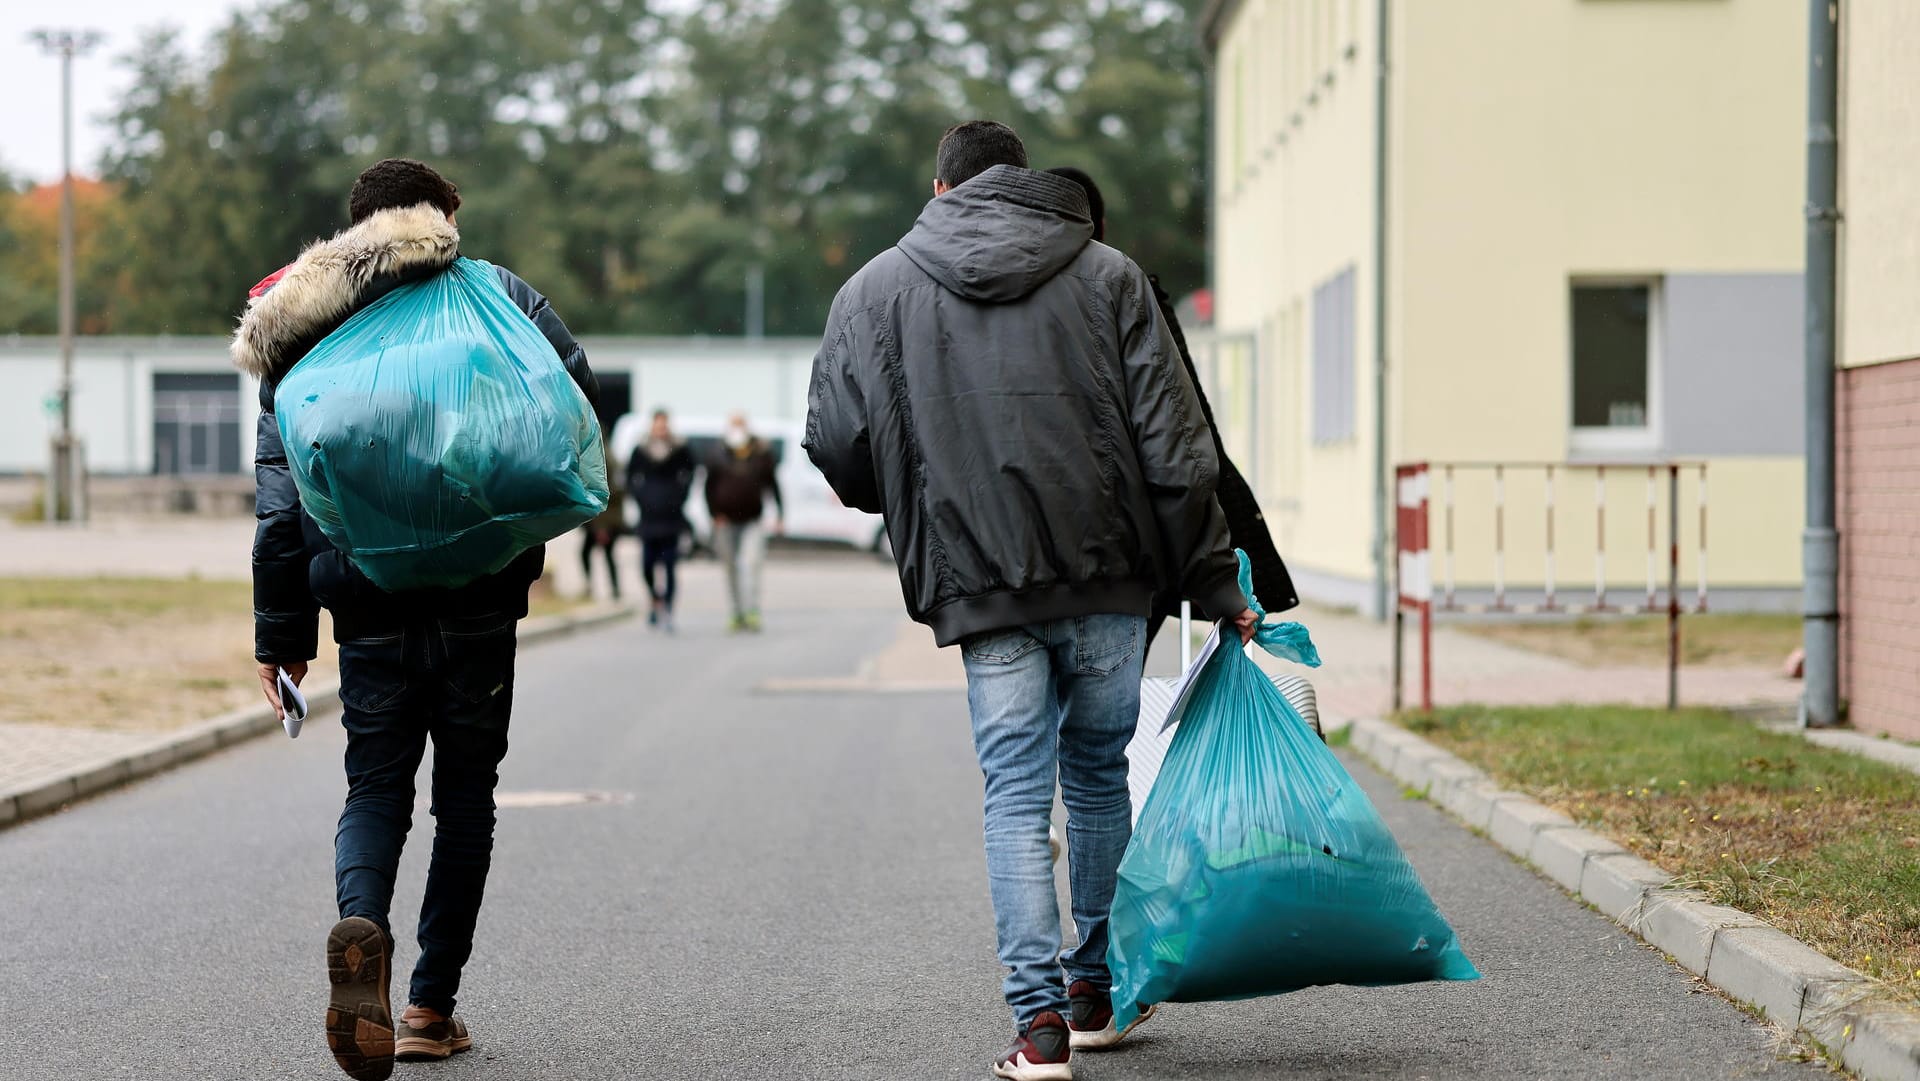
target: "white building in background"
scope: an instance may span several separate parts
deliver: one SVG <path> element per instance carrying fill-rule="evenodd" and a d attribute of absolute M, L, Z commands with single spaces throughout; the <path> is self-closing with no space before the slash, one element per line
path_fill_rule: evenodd
<path fill-rule="evenodd" d="M 98 337 L 79 340 L 74 364 L 74 426 L 85 443 L 90 471 L 102 476 L 251 476 L 257 386 L 230 366 L 223 337 Z M 587 338 L 582 340 L 602 388 L 600 410 L 605 428 L 625 412 L 663 407 L 685 416 L 722 416 L 738 408 L 763 421 L 802 421 L 815 339 Z M 0 337 L 0 476 L 36 475 L 46 469 L 60 377 L 58 340 L 50 337 Z"/>

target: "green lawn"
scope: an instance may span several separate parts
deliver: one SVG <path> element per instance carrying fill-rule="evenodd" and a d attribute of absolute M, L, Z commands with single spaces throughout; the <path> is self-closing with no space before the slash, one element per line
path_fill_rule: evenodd
<path fill-rule="evenodd" d="M 1450 624 L 1464 632 L 1593 666 L 1629 666 L 1665 664 L 1668 646 L 1665 616 L 1586 616 L 1559 621 L 1465 622 Z M 1680 623 L 1683 664 L 1779 666 L 1802 641 L 1802 616 L 1772 613 L 1708 613 L 1683 616 Z"/>
<path fill-rule="evenodd" d="M 1809 744 L 1796 735 L 1765 730 L 1723 711 L 1665 711 L 1622 707 L 1460 708 L 1437 711 L 1433 717 L 1403 716 L 1400 722 L 1488 771 L 1509 787 L 1527 792 L 1610 836 L 1719 901 L 1762 917 L 1818 949 L 1885 982 L 1899 997 L 1920 1002 L 1920 778 L 1896 768 Z"/>

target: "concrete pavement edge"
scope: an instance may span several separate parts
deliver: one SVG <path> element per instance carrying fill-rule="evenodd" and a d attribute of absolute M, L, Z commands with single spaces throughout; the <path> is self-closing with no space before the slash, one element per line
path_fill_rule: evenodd
<path fill-rule="evenodd" d="M 36 776 L 0 792 L 0 830 L 56 810 L 76 801 L 184 764 L 230 746 L 283 728 L 280 720 L 268 706 L 249 706 L 162 734 L 129 749 Z M 637 610 L 630 606 L 602 606 L 588 611 L 527 619 L 521 623 L 518 640 L 521 645 L 538 644 L 633 617 Z M 340 707 L 337 682 L 308 687 L 309 719 L 333 713 Z"/>
<path fill-rule="evenodd" d="M 1710 903 L 1702 893 L 1681 887 L 1671 876 L 1610 839 L 1579 826 L 1568 817 L 1525 796 L 1500 788 L 1488 774 L 1406 729 L 1382 720 L 1362 719 L 1351 723 L 1351 747 L 1384 771 L 1488 837 L 1501 848 L 1595 908 L 1735 1000 L 1760 1010 L 1768 1020 L 1813 1039 L 1866 1081 L 1920 1081 L 1920 1013 L 1875 999 L 1873 981 L 1747 913 Z"/>

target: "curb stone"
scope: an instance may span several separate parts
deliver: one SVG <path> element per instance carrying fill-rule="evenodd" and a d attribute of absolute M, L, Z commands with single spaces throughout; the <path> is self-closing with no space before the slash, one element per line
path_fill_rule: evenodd
<path fill-rule="evenodd" d="M 1866 1081 L 1920 1081 L 1920 1012 L 1872 999 L 1873 981 L 1745 912 L 1711 903 L 1696 891 L 1673 888 L 1674 878 L 1607 837 L 1579 827 L 1570 818 L 1529 798 L 1500 788 L 1487 774 L 1410 731 L 1383 721 L 1362 719 L 1351 723 L 1351 748 L 1409 787 L 1429 786 L 1428 798 L 1508 851 L 1734 999 L 1761 1010 L 1767 1019 L 1810 1037 Z"/>
<path fill-rule="evenodd" d="M 269 706 L 249 706 L 157 736 L 151 740 L 98 759 L 32 778 L 0 793 L 0 830 L 61 808 L 70 803 L 186 763 L 269 732 L 281 731 L 282 723 Z M 521 623 L 518 639 L 521 646 L 549 641 L 632 617 L 638 609 L 621 606 L 599 608 L 585 612 L 529 619 Z M 337 682 L 306 687 L 310 719 L 334 712 L 340 707 Z"/>

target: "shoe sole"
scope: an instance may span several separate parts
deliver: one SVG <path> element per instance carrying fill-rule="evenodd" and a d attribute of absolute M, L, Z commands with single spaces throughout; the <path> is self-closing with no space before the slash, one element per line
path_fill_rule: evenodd
<path fill-rule="evenodd" d="M 1069 1044 L 1073 1051 L 1103 1051 L 1117 1046 L 1154 1015 L 1158 1008 L 1157 1004 L 1147 1008 L 1124 1030 L 1115 1030 L 1110 1021 L 1105 1029 L 1093 1033 L 1070 1029 Z"/>
<path fill-rule="evenodd" d="M 420 1037 L 402 1037 L 395 1042 L 395 1058 L 402 1061 L 426 1061 L 443 1060 L 470 1049 L 472 1045 L 471 1035 L 447 1043 Z"/>
<path fill-rule="evenodd" d="M 337 923 L 328 937 L 327 954 L 331 994 L 326 1016 L 327 1044 L 341 1070 L 358 1081 L 384 1081 L 392 1075 L 395 1057 L 395 1037 L 389 1000 L 390 958 L 385 934 L 372 921 L 354 916 Z"/>
<path fill-rule="evenodd" d="M 994 1076 L 1011 1081 L 1073 1081 L 1074 1076 L 1071 1065 L 1067 1063 L 1014 1066 L 996 1063 L 993 1068 Z"/>

